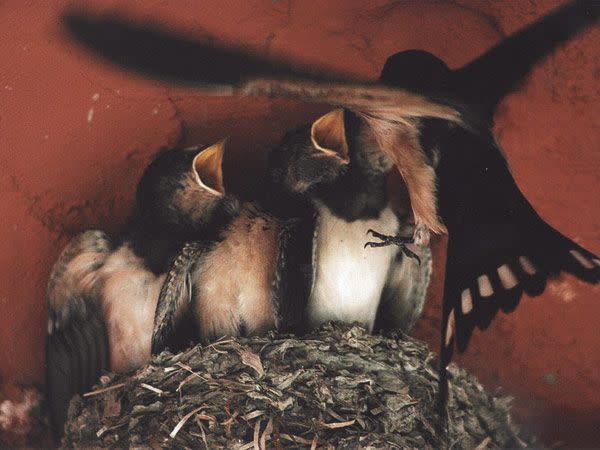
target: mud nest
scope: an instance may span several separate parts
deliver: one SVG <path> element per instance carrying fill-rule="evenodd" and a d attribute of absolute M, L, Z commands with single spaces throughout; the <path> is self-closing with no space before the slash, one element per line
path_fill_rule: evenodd
<path fill-rule="evenodd" d="M 523 447 L 535 444 L 531 438 L 523 434 L 509 415 L 510 398 L 489 395 L 474 378 L 456 366 L 450 365 L 450 392 L 448 429 L 444 431 L 435 407 L 438 377 L 435 366 L 435 357 L 423 344 L 405 336 L 370 335 L 360 327 L 329 325 L 303 338 L 276 334 L 261 337 L 226 339 L 205 347 L 197 346 L 175 355 L 165 351 L 153 359 L 150 364 L 133 374 L 104 377 L 94 390 L 71 402 L 63 445 L 67 447 L 80 446 L 154 448 L 158 447 L 248 449 L 279 448 L 452 448 L 457 449 Z"/>

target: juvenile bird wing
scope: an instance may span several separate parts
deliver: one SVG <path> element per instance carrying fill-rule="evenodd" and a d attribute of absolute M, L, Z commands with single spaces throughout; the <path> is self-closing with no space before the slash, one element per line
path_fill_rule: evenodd
<path fill-rule="evenodd" d="M 160 293 L 155 314 L 152 341 L 152 354 L 158 353 L 166 348 L 166 344 L 173 334 L 184 315 L 188 312 L 192 301 L 192 286 L 191 271 L 194 265 L 206 250 L 206 244 L 196 241 L 186 243 L 171 265 Z"/>
<path fill-rule="evenodd" d="M 46 378 L 51 422 L 56 433 L 62 435 L 70 399 L 74 394 L 88 391 L 98 379 L 102 371 L 108 368 L 108 346 L 106 330 L 99 302 L 100 277 L 99 273 L 101 268 L 112 249 L 112 242 L 106 234 L 100 231 L 87 231 L 73 238 L 61 254 L 52 269 L 47 290 L 48 308 L 48 333 L 46 349 Z"/>

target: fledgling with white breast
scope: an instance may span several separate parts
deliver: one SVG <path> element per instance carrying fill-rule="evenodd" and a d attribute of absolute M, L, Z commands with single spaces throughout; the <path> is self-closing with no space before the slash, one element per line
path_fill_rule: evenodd
<path fill-rule="evenodd" d="M 361 323 L 370 330 L 396 327 L 408 332 L 420 314 L 431 270 L 430 252 L 427 247 L 414 248 L 423 264 L 406 257 L 397 249 L 381 248 L 376 250 L 366 247 L 369 230 L 383 230 L 394 235 L 407 226 L 406 219 L 395 212 L 387 195 L 387 175 L 394 165 L 381 151 L 371 129 L 362 118 L 348 111 L 337 109 L 321 117 L 311 124 L 288 133 L 281 144 L 270 155 L 270 172 L 273 184 L 281 191 L 282 210 L 293 216 L 296 210 L 301 211 L 301 220 L 310 221 L 313 217 L 312 259 L 310 263 L 311 281 L 305 320 L 310 328 L 332 320 Z"/>

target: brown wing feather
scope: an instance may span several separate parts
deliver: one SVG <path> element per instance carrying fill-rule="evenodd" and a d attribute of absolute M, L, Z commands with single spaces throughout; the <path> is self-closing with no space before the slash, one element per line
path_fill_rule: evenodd
<path fill-rule="evenodd" d="M 93 307 L 98 305 L 99 270 L 103 265 L 112 248 L 112 244 L 108 236 L 104 232 L 96 230 L 89 230 L 73 238 L 62 252 L 53 267 L 49 279 L 47 290 L 48 312 L 49 317 L 48 332 L 51 333 L 64 326 L 76 317 L 85 317 Z"/>
<path fill-rule="evenodd" d="M 152 341 L 152 353 L 157 353 L 164 349 L 167 341 L 173 332 L 180 318 L 189 307 L 192 300 L 192 284 L 190 271 L 192 267 L 198 260 L 206 249 L 206 244 L 199 242 L 189 242 L 184 245 L 181 251 L 172 264 L 167 274 L 160 293 L 155 314 Z"/>

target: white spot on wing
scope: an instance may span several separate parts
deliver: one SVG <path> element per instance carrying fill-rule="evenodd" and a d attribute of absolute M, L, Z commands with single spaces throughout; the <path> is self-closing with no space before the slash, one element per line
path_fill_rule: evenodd
<path fill-rule="evenodd" d="M 478 282 L 479 292 L 482 297 L 489 297 L 493 295 L 494 291 L 491 284 L 490 280 L 488 276 L 484 274 L 478 277 Z"/>
<path fill-rule="evenodd" d="M 519 258 L 519 262 L 524 271 L 529 275 L 533 275 L 536 274 L 537 270 L 536 266 L 525 256 L 520 256 Z"/>
<path fill-rule="evenodd" d="M 464 290 L 463 291 L 461 295 L 461 305 L 462 313 L 465 315 L 469 314 L 472 311 L 473 307 L 473 302 L 471 294 L 469 289 L 468 288 Z"/>
<path fill-rule="evenodd" d="M 508 265 L 505 264 L 497 268 L 497 272 L 501 283 L 504 289 L 508 290 L 514 288 L 518 284 L 518 280 Z"/>
<path fill-rule="evenodd" d="M 446 328 L 445 341 L 445 345 L 447 348 L 450 344 L 454 334 L 455 324 L 455 319 L 454 310 L 452 309 L 448 317 L 448 320 Z"/>
<path fill-rule="evenodd" d="M 594 265 L 578 251 L 574 249 L 573 248 L 570 252 L 570 253 L 578 263 L 582 266 L 587 269 L 593 269 Z"/>
<path fill-rule="evenodd" d="M 94 107 L 90 108 L 87 114 L 87 122 L 90 123 L 92 122 L 94 114 Z"/>

